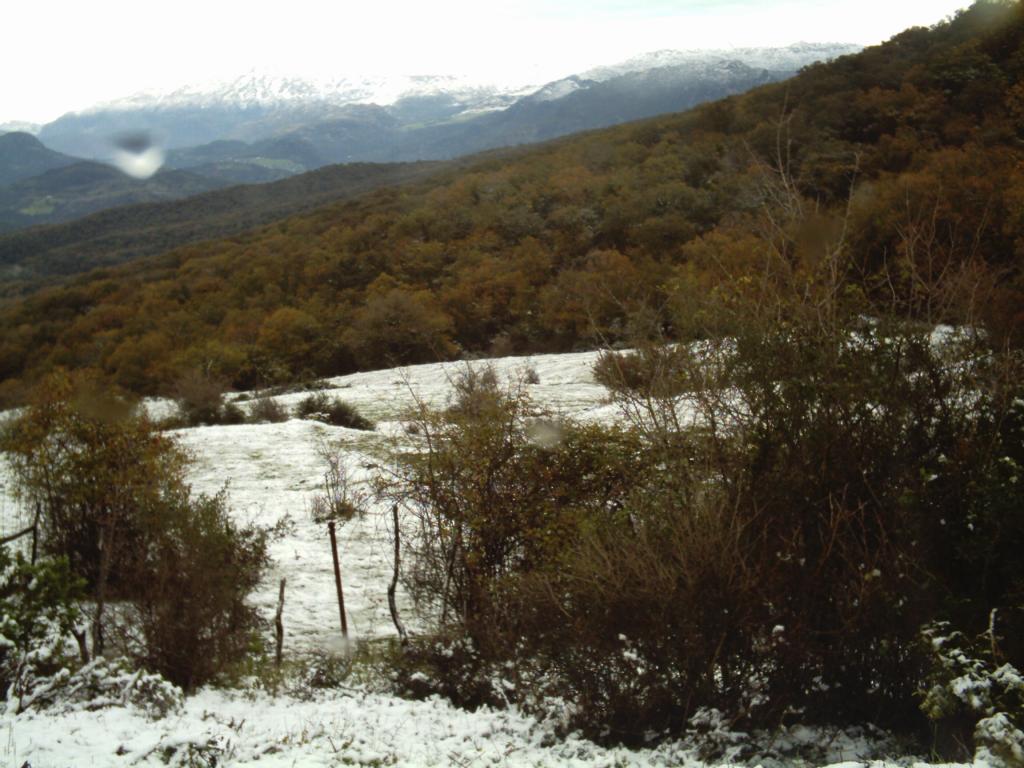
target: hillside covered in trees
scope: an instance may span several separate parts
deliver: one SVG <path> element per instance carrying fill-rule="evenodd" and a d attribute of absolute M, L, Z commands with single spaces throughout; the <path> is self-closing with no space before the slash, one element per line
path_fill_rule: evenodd
<path fill-rule="evenodd" d="M 405 163 L 383 164 L 358 163 L 331 167 L 266 184 L 239 185 L 179 200 L 131 205 L 106 210 L 69 222 L 0 235 L 0 291 L 7 295 L 29 291 L 44 280 L 116 265 L 143 256 L 161 253 L 183 244 L 235 234 L 271 221 L 387 186 L 423 176 L 436 168 L 433 163 Z"/>
<path fill-rule="evenodd" d="M 985 322 L 993 340 L 1019 343 L 1024 313 L 1024 144 L 1024 4 L 985 2 L 931 29 L 910 29 L 881 46 L 807 69 L 795 78 L 679 114 L 584 134 L 451 169 L 411 185 L 377 191 L 226 240 L 191 245 L 120 267 L 97 271 L 6 305 L 0 311 L 0 396 L 6 405 L 22 400 L 25 388 L 56 367 L 85 371 L 142 394 L 165 391 L 186 371 L 201 369 L 236 387 L 491 351 L 554 351 L 633 338 L 638 331 L 685 337 L 686 298 L 756 275 L 760 253 L 776 234 L 778 206 L 793 208 L 803 230 L 842 231 L 855 283 L 866 293 L 889 296 L 929 321 L 954 320 L 954 301 L 935 305 L 920 298 L 942 276 L 968 268 L 988 276 Z M 794 271 L 815 256 L 795 246 L 787 255 Z"/>

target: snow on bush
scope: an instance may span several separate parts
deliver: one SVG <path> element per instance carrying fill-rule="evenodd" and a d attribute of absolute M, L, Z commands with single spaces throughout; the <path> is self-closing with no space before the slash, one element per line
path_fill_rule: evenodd
<path fill-rule="evenodd" d="M 971 641 L 960 632 L 952 629 L 947 622 L 937 622 L 924 628 L 922 634 L 932 654 L 932 667 L 921 707 L 927 717 L 941 727 L 945 723 L 965 720 L 974 724 L 975 762 L 997 768 L 1024 765 L 1024 733 L 1020 727 L 1024 720 L 1024 677 L 1011 663 L 1001 663 L 995 635 L 995 615 L 994 611 L 991 624 L 981 641 Z"/>
<path fill-rule="evenodd" d="M 35 676 L 25 681 L 20 701 L 8 700 L 8 710 L 13 703 L 21 712 L 30 709 L 51 710 L 58 714 L 80 711 L 91 711 L 111 707 L 133 706 L 152 719 L 159 719 L 181 708 L 184 698 L 182 691 L 159 675 L 132 668 L 131 664 L 124 658 L 110 660 L 100 657 L 72 672 L 65 667 L 50 676 Z"/>

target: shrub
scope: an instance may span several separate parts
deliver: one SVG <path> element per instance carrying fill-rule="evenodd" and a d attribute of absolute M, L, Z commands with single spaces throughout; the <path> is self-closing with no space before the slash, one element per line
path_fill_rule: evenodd
<path fill-rule="evenodd" d="M 1014 551 L 1024 543 L 1024 518 L 1016 475 L 1024 443 L 1017 406 L 1021 360 L 992 351 L 971 331 L 935 335 L 931 328 L 874 310 L 876 320 L 865 320 L 864 302 L 831 286 L 831 299 L 808 281 L 801 296 L 789 296 L 784 285 L 756 302 L 738 297 L 717 307 L 733 335 L 674 350 L 667 386 L 631 381 L 631 369 L 606 365 L 614 398 L 653 446 L 664 445 L 666 466 L 676 466 L 676 495 L 662 478 L 631 509 L 631 526 L 595 530 L 547 592 L 564 596 L 578 641 L 553 650 L 596 716 L 587 726 L 609 725 L 635 736 L 644 724 L 678 727 L 671 710 L 684 700 L 714 707 L 741 723 L 756 727 L 792 712 L 831 723 L 881 722 L 892 728 L 917 728 L 915 693 L 926 663 L 916 639 L 921 623 L 949 614 L 976 627 L 994 609 L 1009 609 L 1020 601 L 1024 570 Z M 590 638 L 607 637 L 626 622 L 637 629 L 628 638 L 640 668 L 660 672 L 638 689 L 628 669 L 616 668 L 614 648 L 590 647 Z M 689 481 L 681 448 L 689 443 L 703 459 Z M 730 565 L 725 572 L 701 551 L 704 540 Z M 1020 642 L 1004 646 L 1007 660 L 1022 658 Z M 694 383 L 681 391 L 671 384 L 680 380 Z M 639 535 L 651 524 L 655 535 Z"/>
<path fill-rule="evenodd" d="M 266 530 L 236 527 L 227 513 L 223 497 L 192 496 L 183 476 L 190 458 L 143 417 L 129 415 L 115 419 L 91 415 L 78 408 L 70 382 L 57 376 L 38 391 L 37 401 L 5 429 L 2 444 L 9 457 L 17 497 L 40 510 L 44 552 L 67 558 L 72 572 L 84 579 L 93 605 L 92 642 L 94 653 L 103 654 L 109 632 L 143 639 L 141 649 L 129 644 L 122 649 L 184 687 L 199 685 L 248 648 L 257 617 L 244 602 L 266 564 Z M 140 623 L 126 628 L 108 615 L 105 608 L 112 599 L 128 600 L 135 610 L 119 610 L 117 618 L 128 617 Z"/>
<path fill-rule="evenodd" d="M 182 426 L 196 426 L 202 424 L 220 424 L 221 411 L 224 403 L 223 398 L 226 387 L 224 383 L 216 378 L 204 375 L 198 371 L 192 370 L 180 377 L 174 387 L 174 398 L 178 412 L 178 418 Z"/>
<path fill-rule="evenodd" d="M 48 710 L 57 714 L 84 710 L 93 711 L 104 708 L 129 704 L 139 709 L 151 719 L 160 719 L 181 708 L 185 700 L 180 689 L 159 675 L 144 672 L 136 668 L 132 662 L 124 658 L 110 659 L 99 657 L 72 671 L 64 666 L 50 675 L 34 676 L 25 683 L 20 704 L 21 710 Z"/>
<path fill-rule="evenodd" d="M 295 411 L 298 418 L 316 420 L 336 426 L 369 431 L 375 429 L 374 423 L 361 415 L 354 407 L 338 398 L 332 397 L 321 391 L 309 395 L 297 404 Z"/>
<path fill-rule="evenodd" d="M 408 419 L 417 429 L 409 430 L 428 448 L 425 456 L 405 455 L 380 491 L 403 505 L 417 519 L 416 535 L 406 541 L 412 564 L 407 573 L 407 586 L 422 603 L 436 607 L 442 629 L 461 628 L 485 659 L 514 644 L 523 619 L 517 601 L 517 579 L 555 565 L 565 548 L 575 539 L 578 525 L 590 515 L 615 515 L 642 470 L 639 447 L 629 434 L 596 426 L 560 425 L 558 441 L 534 441 L 531 426 L 536 412 L 521 383 L 499 388 L 491 376 L 471 373 L 455 381 L 456 396 L 443 412 L 423 406 Z"/>
<path fill-rule="evenodd" d="M 945 622 L 936 622 L 923 628 L 922 638 L 930 665 L 922 687 L 921 710 L 936 727 L 936 735 L 944 742 L 936 745 L 946 753 L 959 753 L 958 757 L 965 760 L 974 757 L 978 763 L 1007 767 L 1021 764 L 1024 757 L 1024 677 L 1014 665 L 1006 661 L 1000 649 L 1001 639 L 997 634 L 998 614 L 993 612 L 988 630 L 972 641 Z M 976 755 L 966 746 L 973 741 L 977 749 Z"/>
<path fill-rule="evenodd" d="M 177 408 L 177 417 L 174 421 L 174 426 L 190 427 L 204 425 L 237 425 L 245 422 L 246 414 L 235 402 L 225 402 L 226 383 L 219 379 L 196 371 L 191 371 L 180 378 L 175 386 L 175 400 Z"/>
<path fill-rule="evenodd" d="M 602 351 L 592 369 L 597 382 L 618 393 L 652 397 L 669 397 L 683 393 L 691 386 L 686 380 L 678 359 L 679 353 L 672 346 L 654 346 L 646 344 L 640 350 L 627 352 Z"/>
<path fill-rule="evenodd" d="M 486 412 L 493 412 L 496 407 L 500 408 L 504 396 L 500 389 L 497 373 L 491 365 L 475 366 L 468 364 L 451 379 L 452 395 L 447 411 L 449 415 L 460 415 L 480 418 Z"/>
<path fill-rule="evenodd" d="M 67 558 L 72 572 L 84 579 L 95 604 L 92 623 L 93 640 L 97 652 L 102 652 L 104 611 L 108 600 L 131 596 L 138 583 L 136 576 L 147 553 L 147 528 L 158 523 L 169 500 L 178 498 L 183 492 L 187 456 L 168 438 L 158 433 L 146 419 L 130 413 L 109 417 L 80 409 L 72 382 L 58 375 L 38 389 L 35 402 L 4 430 L 2 444 L 14 475 L 14 491 L 27 506 L 41 510 L 42 551 L 50 555 Z"/>
<path fill-rule="evenodd" d="M 310 516 L 315 523 L 322 524 L 330 522 L 344 523 L 365 514 L 366 494 L 355 486 L 341 453 L 331 448 L 325 441 L 318 445 L 317 452 L 324 465 L 323 481 L 321 492 L 313 497 L 310 503 Z"/>
<path fill-rule="evenodd" d="M 497 708 L 507 704 L 510 691 L 507 686 L 508 671 L 494 659 L 486 659 L 475 647 L 471 640 L 457 633 L 453 635 L 412 640 L 404 649 L 404 653 L 396 661 L 393 681 L 397 694 L 414 699 L 424 699 L 438 695 L 443 696 L 458 706 L 474 709 L 484 706 Z"/>
<path fill-rule="evenodd" d="M 252 401 L 249 407 L 248 420 L 257 423 L 278 423 L 288 420 L 289 416 L 288 409 L 266 392 L 260 392 Z"/>
<path fill-rule="evenodd" d="M 82 581 L 71 573 L 66 559 L 44 560 L 32 565 L 20 552 L 12 552 L 8 546 L 0 546 L 0 658 L 0 691 L 7 692 L 10 685 L 14 685 L 13 695 L 22 698 L 30 679 L 57 671 L 65 661 L 63 652 L 65 639 L 74 626 L 79 614 L 77 603 L 84 593 Z"/>
<path fill-rule="evenodd" d="M 196 497 L 168 509 L 158 529 L 151 532 L 154 557 L 147 567 L 136 600 L 134 622 L 145 646 L 138 661 L 188 691 L 210 680 L 253 650 L 255 632 L 263 625 L 257 612 L 246 599 L 258 584 L 269 562 L 267 551 L 269 530 L 251 525 L 239 528 L 230 518 L 223 495 Z"/>

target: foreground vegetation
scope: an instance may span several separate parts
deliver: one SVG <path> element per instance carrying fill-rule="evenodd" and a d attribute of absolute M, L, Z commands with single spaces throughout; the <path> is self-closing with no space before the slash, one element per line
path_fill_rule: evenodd
<path fill-rule="evenodd" d="M 733 304 L 731 294 L 709 295 L 699 309 L 733 332 L 695 345 L 643 345 L 636 353 L 605 353 L 596 369 L 628 418 L 617 425 L 576 423 L 545 412 L 527 396 L 534 374 L 507 383 L 480 366 L 457 378 L 451 403 L 409 413 L 380 479 L 381 511 L 396 502 L 403 520 L 400 573 L 420 602 L 412 640 L 373 660 L 376 687 L 394 679 L 403 696 L 440 692 L 465 706 L 513 703 L 603 741 L 636 745 L 662 739 L 697 738 L 709 757 L 764 745 L 741 735 L 799 723 L 844 728 L 867 722 L 915 737 L 919 750 L 960 757 L 978 749 L 1010 749 L 1021 722 L 1016 670 L 1020 669 L 1021 500 L 1017 473 L 1024 458 L 1019 356 L 991 350 L 969 324 L 954 332 L 906 321 L 811 270 L 799 275 L 773 260 L 758 300 Z M 367 670 L 345 667 L 316 684 L 352 686 Z M 268 664 L 248 661 L 271 691 L 280 683 Z M 84 463 L 84 478 L 95 474 L 96 463 Z"/>
<path fill-rule="evenodd" d="M 86 382 L 75 386 L 65 377 L 48 380 L 25 412 L 4 425 L 0 440 L 14 479 L 14 488 L 26 508 L 35 512 L 33 560 L 37 552 L 52 564 L 51 590 L 41 603 L 29 601 L 19 624 L 25 638 L 38 642 L 54 610 L 64 631 L 49 636 L 56 648 L 39 655 L 37 647 L 18 647 L 43 663 L 29 666 L 22 654 L 9 654 L 3 680 L 21 688 L 40 675 L 58 673 L 66 660 L 60 650 L 70 631 L 75 633 L 82 664 L 94 657 L 124 655 L 187 690 L 202 685 L 248 655 L 262 620 L 245 599 L 266 570 L 269 531 L 255 526 L 237 526 L 228 514 L 225 496 L 193 496 L 184 478 L 190 457 L 135 409 Z M 14 606 L 25 603 L 21 593 L 31 581 L 14 575 L 8 583 Z M 75 596 L 89 600 L 88 632 L 78 629 Z"/>
<path fill-rule="evenodd" d="M 782 229 L 793 234 L 766 251 L 759 281 L 742 281 L 686 303 L 688 315 L 674 320 L 706 340 L 688 345 L 649 343 L 628 354 L 606 353 L 596 369 L 627 419 L 618 427 L 574 424 L 538 412 L 519 383 L 507 388 L 478 373 L 463 378 L 451 408 L 419 410 L 414 421 L 426 453 L 401 462 L 381 490 L 416 519 L 408 586 L 435 615 L 445 642 L 414 645 L 410 658 L 431 670 L 432 687 L 465 704 L 498 703 L 511 696 L 529 708 L 553 696 L 573 704 L 572 724 L 594 738 L 637 744 L 704 725 L 727 731 L 769 730 L 782 724 L 875 725 L 916 736 L 922 745 L 945 757 L 968 758 L 978 749 L 1014 765 L 1024 753 L 1024 603 L 1024 489 L 1024 358 L 1014 350 L 995 350 L 967 313 L 957 328 L 921 324 L 892 304 L 879 305 L 843 277 L 849 253 L 838 239 L 812 264 L 788 258 L 817 234 L 790 221 Z M 945 285 L 930 297 L 938 305 Z"/>

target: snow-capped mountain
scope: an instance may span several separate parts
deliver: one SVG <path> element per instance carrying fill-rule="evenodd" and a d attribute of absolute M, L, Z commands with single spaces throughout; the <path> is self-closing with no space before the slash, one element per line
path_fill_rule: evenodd
<path fill-rule="evenodd" d="M 0 123 L 0 134 L 7 133 L 27 133 L 35 136 L 40 130 L 42 126 L 40 124 L 21 121 L 12 121 L 10 122 Z"/>
<path fill-rule="evenodd" d="M 677 111 L 791 76 L 807 64 L 855 52 L 857 45 L 800 43 L 782 48 L 743 48 L 720 50 L 659 50 L 536 86 L 521 82 L 490 83 L 477 78 L 446 75 L 356 76 L 317 79 L 252 71 L 227 80 L 135 95 L 63 117 L 43 127 L 38 135 L 45 145 L 66 154 L 112 162 L 124 137 L 153 144 L 166 154 L 167 165 L 230 184 L 269 181 L 334 163 L 411 161 L 446 159 L 482 150 L 540 141 L 571 133 Z"/>
<path fill-rule="evenodd" d="M 466 77 L 439 75 L 349 77 L 319 80 L 285 75 L 272 75 L 250 72 L 224 81 L 185 86 L 175 90 L 139 93 L 61 117 L 41 129 L 40 136 L 47 145 L 78 156 L 107 160 L 111 154 L 110 138 L 116 134 L 146 132 L 167 149 L 191 147 L 224 140 L 254 142 L 266 140 L 303 126 L 350 117 L 358 107 L 365 116 L 368 105 L 385 109 L 402 123 L 427 124 L 505 109 L 536 87 L 530 84 L 495 85 Z"/>
<path fill-rule="evenodd" d="M 170 110 L 191 107 L 283 108 L 314 105 L 340 107 L 357 104 L 372 104 L 386 107 L 408 99 L 448 99 L 463 106 L 466 111 L 484 111 L 508 107 L 519 98 L 531 95 L 538 101 L 558 99 L 573 91 L 580 81 L 602 82 L 628 74 L 667 67 L 691 66 L 707 75 L 733 61 L 752 68 L 780 72 L 794 72 L 808 64 L 856 52 L 860 46 L 850 44 L 801 42 L 782 48 L 750 48 L 678 50 L 668 49 L 649 52 L 614 64 L 601 66 L 543 85 L 526 82 L 493 83 L 467 76 L 445 75 L 371 75 L 316 79 L 284 74 L 264 74 L 253 70 L 225 80 L 183 86 L 175 90 L 141 92 L 84 110 L 83 114 L 117 111 Z"/>
<path fill-rule="evenodd" d="M 596 67 L 580 74 L 581 78 L 600 82 L 631 73 L 642 72 L 664 67 L 699 66 L 705 71 L 728 62 L 738 62 L 752 68 L 773 71 L 794 72 L 814 62 L 831 60 L 840 56 L 858 52 L 863 46 L 840 43 L 817 43 L 801 42 L 784 47 L 755 47 L 720 49 L 696 49 L 684 50 L 664 49 L 643 54 L 615 64 Z"/>
<path fill-rule="evenodd" d="M 168 92 L 145 92 L 95 106 L 85 113 L 231 105 L 241 108 L 276 108 L 301 105 L 327 105 L 337 107 L 358 104 L 392 105 L 404 99 L 445 97 L 464 104 L 469 108 L 490 108 L 510 105 L 517 97 L 534 90 L 531 84 L 500 85 L 452 75 L 385 75 L 316 79 L 285 75 L 271 75 L 251 71 L 230 79 L 198 85 L 190 85 Z"/>

